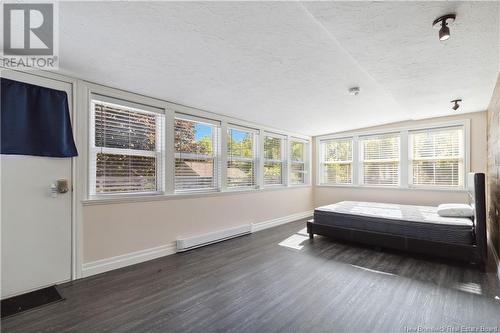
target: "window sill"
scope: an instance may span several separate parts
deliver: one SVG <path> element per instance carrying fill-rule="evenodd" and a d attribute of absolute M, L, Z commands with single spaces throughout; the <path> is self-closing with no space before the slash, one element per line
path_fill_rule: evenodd
<path fill-rule="evenodd" d="M 311 187 L 311 185 L 292 185 L 290 186 L 284 186 L 268 188 L 234 189 L 228 189 L 225 191 L 207 191 L 203 192 L 197 191 L 189 191 L 173 194 L 165 194 L 159 193 L 159 194 L 117 195 L 109 196 L 111 197 L 96 196 L 82 201 L 83 206 L 114 204 L 127 203 L 161 201 L 168 200 L 189 199 L 211 197 L 223 196 L 241 194 L 247 194 L 281 190 L 297 189 Z"/>
<path fill-rule="evenodd" d="M 200 189 L 182 190 L 177 190 L 173 192 L 175 193 L 171 194 L 177 196 L 177 195 L 181 196 L 186 195 L 207 194 L 216 193 L 220 191 L 216 188 L 206 188 L 204 189 Z M 162 194 L 159 194 L 164 196 L 166 194 L 160 193 Z"/>
<path fill-rule="evenodd" d="M 371 186 L 349 185 L 335 185 L 321 184 L 317 184 L 316 187 L 333 188 L 342 188 L 365 189 L 389 190 L 412 191 L 425 191 L 448 192 L 453 192 L 464 193 L 469 192 L 464 188 L 457 188 L 435 187 L 399 187 L 401 186 L 396 187 L 392 186 Z"/>
<path fill-rule="evenodd" d="M 282 188 L 286 188 L 287 186 L 283 184 L 265 184 L 264 187 L 265 189 Z"/>

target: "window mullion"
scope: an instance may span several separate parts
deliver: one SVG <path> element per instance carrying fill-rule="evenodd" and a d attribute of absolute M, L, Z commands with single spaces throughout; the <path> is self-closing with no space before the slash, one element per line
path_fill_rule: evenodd
<path fill-rule="evenodd" d="M 408 188 L 409 184 L 409 164 L 410 166 L 409 159 L 409 153 L 408 134 L 408 130 L 403 130 L 400 134 L 400 154 L 399 171 L 400 187 L 404 188 Z"/>
<path fill-rule="evenodd" d="M 175 190 L 175 131 L 174 127 L 175 119 L 175 114 L 173 110 L 166 108 L 164 132 L 165 138 L 165 156 L 164 161 L 165 175 L 164 186 L 166 194 L 173 194 Z"/>
<path fill-rule="evenodd" d="M 352 184 L 355 185 L 359 185 L 361 184 L 360 179 L 361 179 L 360 175 L 362 171 L 362 166 L 360 157 L 362 153 L 360 148 L 359 147 L 359 138 L 358 136 L 354 136 L 352 140 L 352 166 L 351 170 Z"/>
<path fill-rule="evenodd" d="M 228 167 L 227 158 L 227 151 L 228 153 L 227 140 L 228 133 L 227 130 L 227 124 L 225 121 L 221 121 L 220 129 L 219 127 L 218 131 L 219 139 L 217 145 L 217 157 L 216 161 L 217 167 L 219 171 L 218 178 L 218 186 L 221 191 L 227 191 L 227 165 Z"/>
<path fill-rule="evenodd" d="M 265 159 L 264 143 L 265 139 L 265 133 L 263 129 L 261 129 L 260 128 L 258 137 L 259 137 L 257 145 L 257 169 L 256 167 L 257 173 L 257 178 L 256 176 L 257 184 L 257 188 L 261 188 L 260 189 L 264 188 L 264 181 Z"/>
<path fill-rule="evenodd" d="M 291 168 L 290 165 L 291 153 L 290 155 L 291 140 L 290 136 L 286 136 L 282 141 L 282 162 L 283 162 L 282 169 L 282 184 L 286 186 L 290 186 L 290 172 Z"/>

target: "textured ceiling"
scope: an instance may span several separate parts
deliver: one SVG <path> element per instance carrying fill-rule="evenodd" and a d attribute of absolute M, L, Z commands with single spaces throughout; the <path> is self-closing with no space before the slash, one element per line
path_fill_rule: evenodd
<path fill-rule="evenodd" d="M 91 81 L 287 130 L 314 135 L 404 120 L 452 114 L 450 99 L 464 98 L 460 113 L 486 110 L 499 69 L 499 2 L 202 2 L 143 2 L 137 3 L 63 2 L 59 4 L 60 22 L 60 72 Z M 457 12 L 457 21 L 451 28 L 451 39 L 441 43 L 431 25 L 435 18 L 449 12 Z M 347 93 L 348 87 L 360 85 L 362 93 L 354 98 Z"/>

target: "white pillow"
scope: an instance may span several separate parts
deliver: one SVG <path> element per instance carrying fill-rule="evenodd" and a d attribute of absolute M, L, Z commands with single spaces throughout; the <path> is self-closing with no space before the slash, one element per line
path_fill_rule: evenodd
<path fill-rule="evenodd" d="M 472 206 L 467 204 L 440 204 L 437 209 L 438 216 L 439 215 L 443 217 L 470 217 L 474 216 L 474 210 Z"/>

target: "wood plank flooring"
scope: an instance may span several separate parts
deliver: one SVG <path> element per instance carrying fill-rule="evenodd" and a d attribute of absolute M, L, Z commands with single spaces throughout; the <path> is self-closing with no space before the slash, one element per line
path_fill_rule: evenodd
<path fill-rule="evenodd" d="M 335 242 L 319 236 L 310 242 L 305 231 L 305 221 L 303 220 L 191 251 L 162 258 L 58 286 L 64 301 L 1 321 L 1 332 L 270 332 L 408 332 L 419 329 L 436 329 L 449 326 L 453 329 L 482 327 L 500 330 L 500 284 L 494 273 L 481 273 L 472 266 L 389 251 L 380 251 L 352 244 Z"/>

